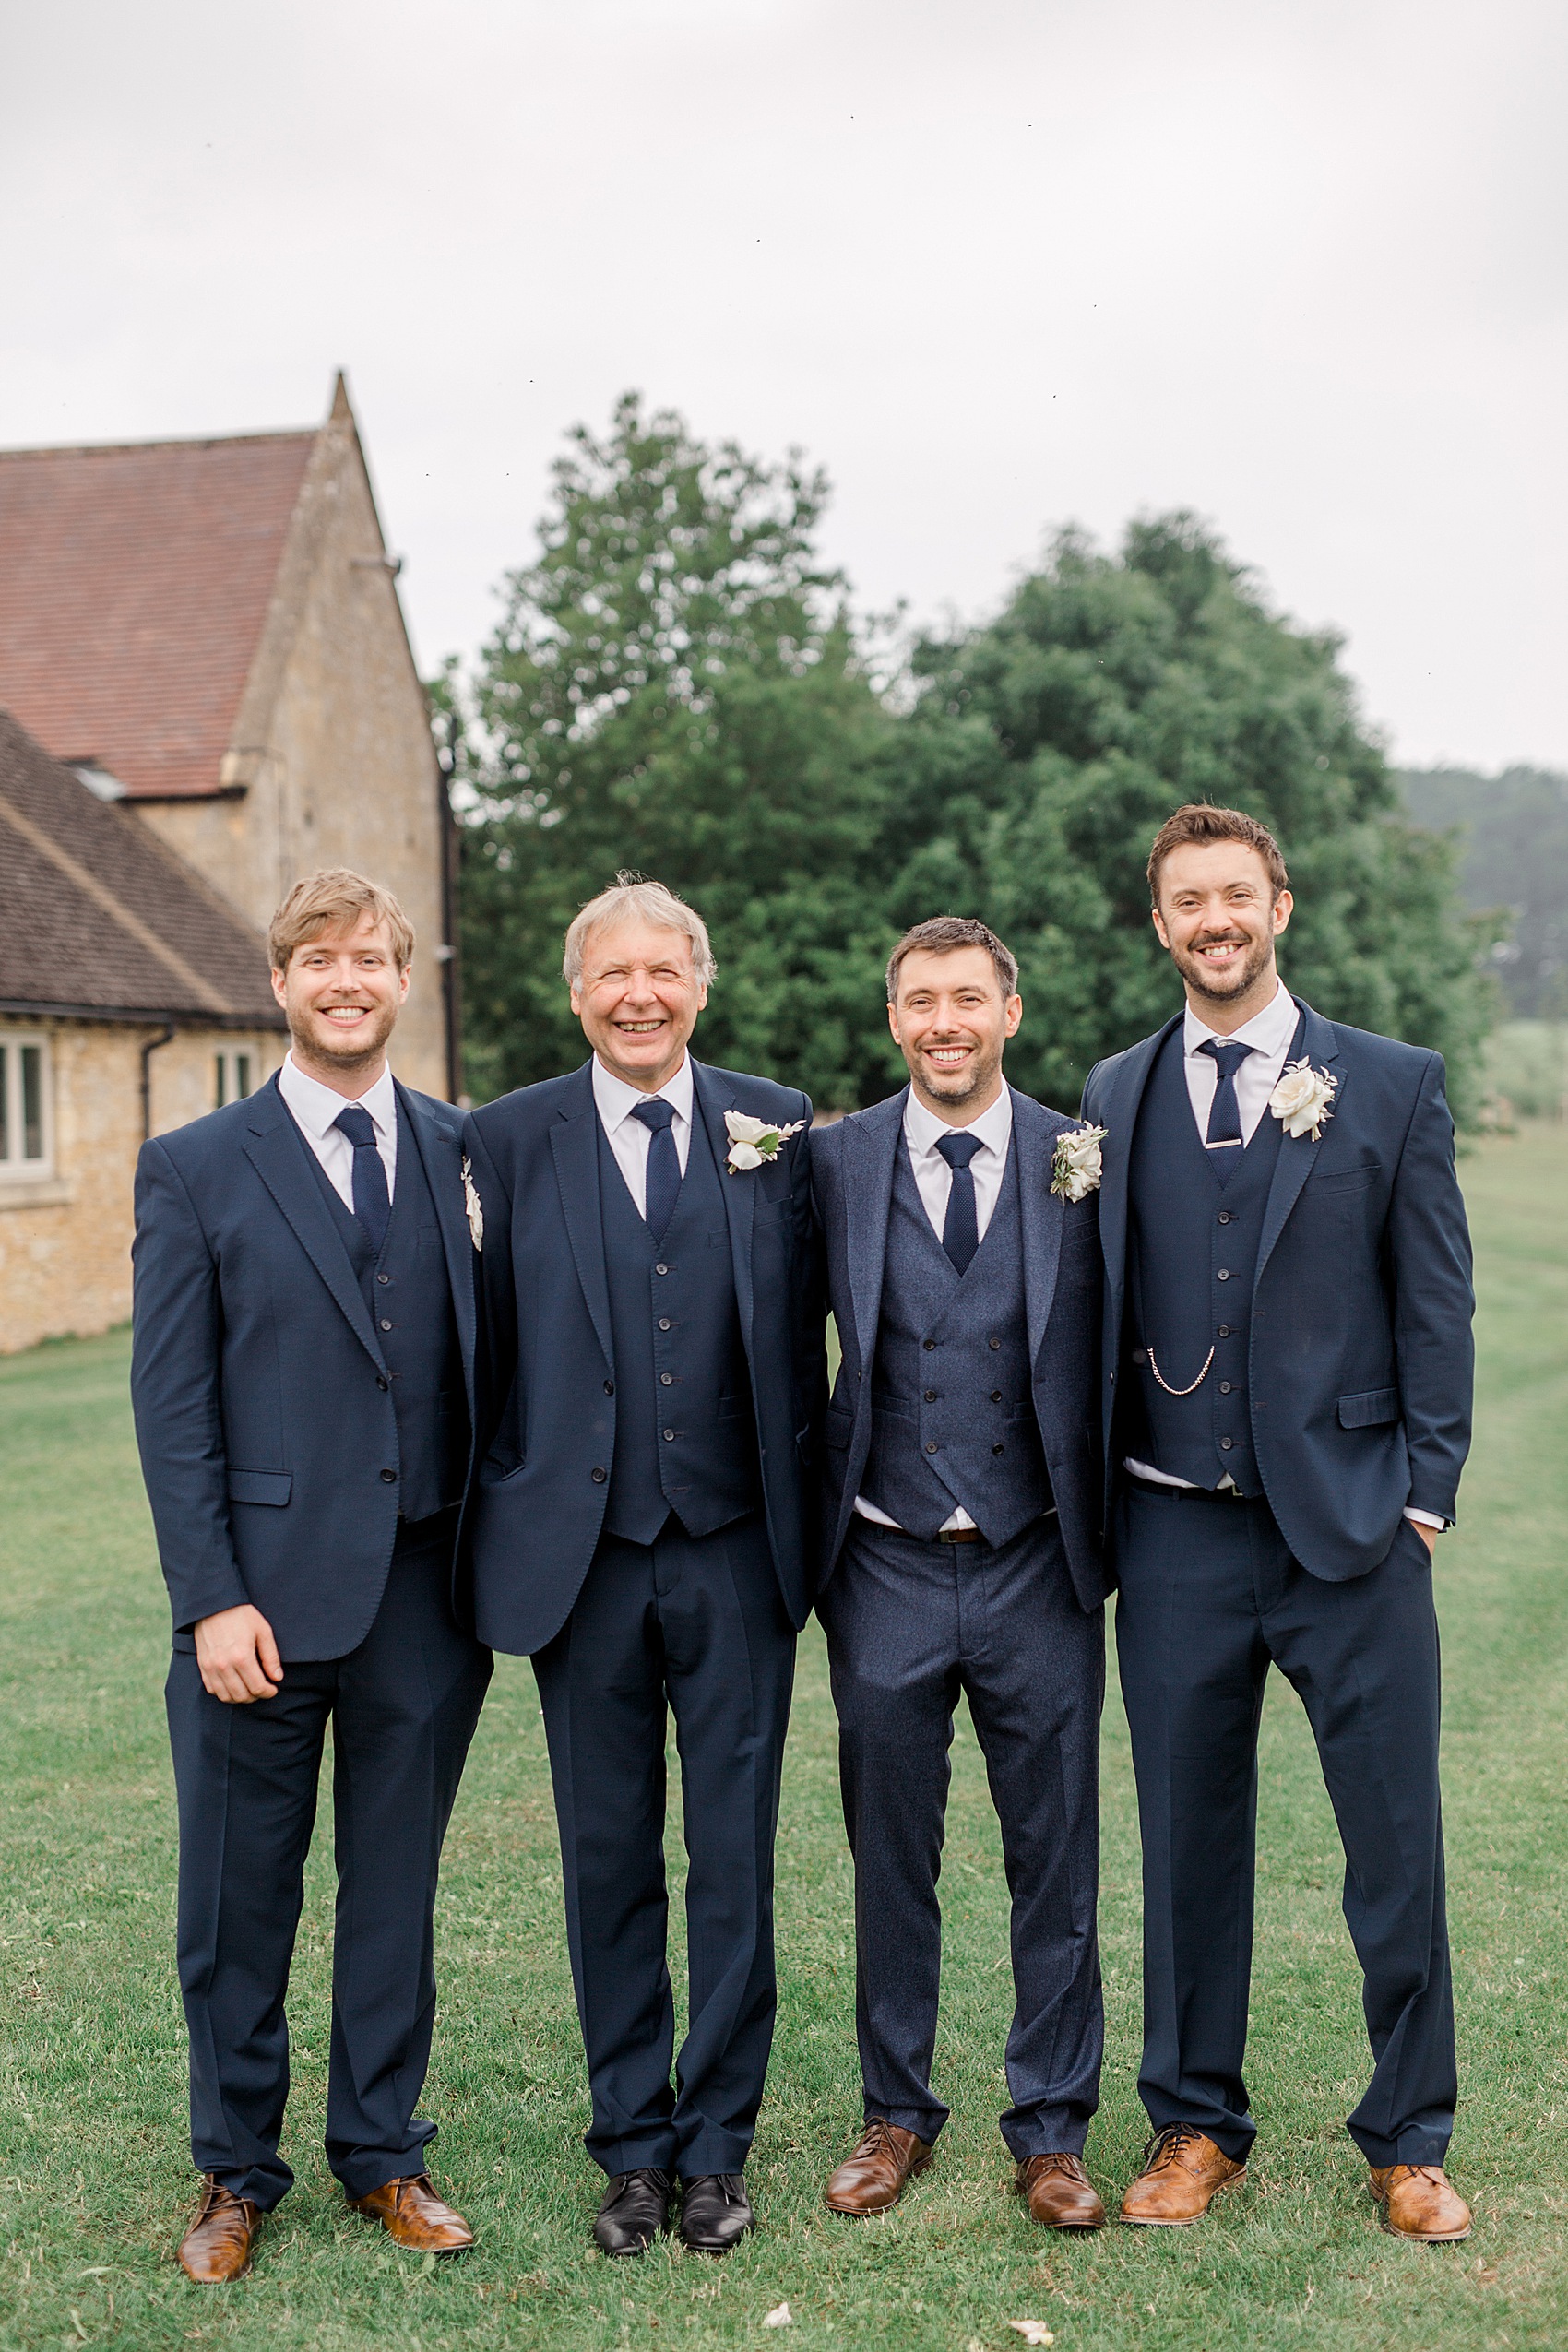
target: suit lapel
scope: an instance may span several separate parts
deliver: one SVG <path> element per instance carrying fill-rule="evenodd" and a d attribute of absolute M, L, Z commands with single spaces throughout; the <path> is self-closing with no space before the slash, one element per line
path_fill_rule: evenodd
<path fill-rule="evenodd" d="M 1029 1365 L 1036 1365 L 1051 1307 L 1060 1256 L 1064 1203 L 1050 1191 L 1051 1167 L 1055 1139 L 1038 1103 L 1011 1088 L 1013 1110 L 1013 1147 L 1017 1156 Z"/>
<path fill-rule="evenodd" d="M 607 1362 L 613 1360 L 599 1183 L 598 1123 L 589 1063 L 577 1072 L 568 1105 L 549 1131 L 563 1214 L 582 1292 Z"/>
<path fill-rule="evenodd" d="M 694 1107 L 704 1124 L 719 1172 L 731 1247 L 734 1285 L 747 1362 L 753 1360 L 753 1325 L 754 1296 L 751 1261 L 755 1187 L 747 1176 L 735 1177 L 726 1169 L 731 1139 L 723 1119 L 725 1111 L 735 1107 L 735 1091 L 711 1069 L 692 1059 L 694 1085 Z"/>
<path fill-rule="evenodd" d="M 451 1123 L 424 1107 L 399 1084 L 395 1086 L 403 1131 L 419 1155 L 435 1208 L 454 1305 L 470 1413 L 474 1410 L 473 1374 L 476 1316 L 474 1253 L 463 1192 L 460 1131 L 454 1112 Z"/>
<path fill-rule="evenodd" d="M 1270 1255 L 1315 1162 L 1324 1132 L 1321 1128 L 1319 1137 L 1282 1135 L 1265 1213 L 1254 1277 L 1254 1294 Z M 1329 1068 L 1339 1079 L 1332 1109 L 1336 1116 L 1344 1095 L 1345 1073 L 1334 1066 L 1339 1063 L 1339 1042 L 1334 1026 L 1302 1004 L 1302 1054 L 1314 1068 Z"/>
<path fill-rule="evenodd" d="M 848 1265 L 861 1367 L 869 1367 L 874 1358 L 897 1151 L 901 1145 L 908 1086 L 892 1098 L 847 1123 L 844 1184 Z"/>
<path fill-rule="evenodd" d="M 1138 1111 L 1156 1057 L 1171 1029 L 1185 1017 L 1179 1013 L 1156 1033 L 1127 1051 L 1115 1077 L 1100 1120 L 1107 1131 L 1103 1146 L 1099 1211 L 1099 1231 L 1108 1288 L 1115 1326 L 1119 1329 L 1121 1304 L 1124 1288 L 1131 1146 Z"/>
<path fill-rule="evenodd" d="M 330 1213 L 303 1155 L 312 1148 L 283 1101 L 275 1077 L 252 1099 L 244 1151 L 338 1305 L 382 1372 L 386 1369 L 359 1284 Z"/>

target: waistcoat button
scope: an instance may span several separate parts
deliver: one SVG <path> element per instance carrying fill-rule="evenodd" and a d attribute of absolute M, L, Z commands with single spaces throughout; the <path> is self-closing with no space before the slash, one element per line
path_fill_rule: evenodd
<path fill-rule="evenodd" d="M 1222 1225 L 1226 1225 L 1232 1221 L 1232 1213 L 1228 1210 L 1221 1210 L 1218 1214 L 1218 1222 Z"/>
<path fill-rule="evenodd" d="M 593 1483 L 604 1483 L 608 1474 L 605 1468 L 596 1466 L 589 1473 Z"/>
<path fill-rule="evenodd" d="M 995 1402 L 1003 1401 L 1003 1392 L 998 1390 L 991 1392 L 991 1401 Z"/>
<path fill-rule="evenodd" d="M 671 1327 L 671 1318 L 659 1318 L 658 1326 L 660 1331 L 669 1331 Z"/>
<path fill-rule="evenodd" d="M 386 1272 L 378 1272 L 375 1277 L 379 1285 L 386 1286 L 389 1284 L 391 1277 Z"/>
<path fill-rule="evenodd" d="M 929 1351 L 934 1349 L 936 1346 L 936 1342 L 932 1339 L 927 1337 L 922 1344 L 924 1348 Z"/>
<path fill-rule="evenodd" d="M 1230 1277 L 1229 1269 L 1221 1268 L 1217 1271 L 1217 1278 L 1220 1281 L 1228 1281 Z"/>
<path fill-rule="evenodd" d="M 993 1455 L 999 1456 L 1003 1455 L 1004 1450 L 1004 1445 L 999 1443 L 994 1444 L 992 1449 Z"/>
<path fill-rule="evenodd" d="M 664 1372 L 660 1376 L 661 1384 L 668 1386 L 673 1384 L 673 1375 L 668 1372 Z"/>
<path fill-rule="evenodd" d="M 397 1474 L 392 1468 L 383 1468 L 379 1475 L 382 1483 L 395 1484 L 397 1480 Z"/>
<path fill-rule="evenodd" d="M 1219 1440 L 1221 1450 L 1231 1450 L 1233 1443 L 1233 1440 L 1228 1436 Z"/>
<path fill-rule="evenodd" d="M 1002 1343 L 998 1337 L 991 1336 L 988 1340 L 988 1347 L 992 1350 L 999 1350 Z"/>
<path fill-rule="evenodd" d="M 1229 1337 L 1231 1327 L 1223 1324 L 1218 1327 L 1218 1336 L 1222 1337 Z"/>
<path fill-rule="evenodd" d="M 662 1432 L 662 1436 L 665 1442 L 673 1442 L 676 1434 L 672 1429 L 666 1428 Z"/>
<path fill-rule="evenodd" d="M 668 1265 L 664 1263 L 656 1263 L 654 1269 L 657 1276 L 665 1276 L 668 1272 Z"/>
<path fill-rule="evenodd" d="M 612 1380 L 606 1379 L 603 1384 L 603 1391 L 606 1396 L 614 1396 L 614 1384 Z"/>
<path fill-rule="evenodd" d="M 387 1319 L 381 1319 L 380 1327 L 383 1332 L 389 1332 L 394 1326 L 392 1322 Z"/>
<path fill-rule="evenodd" d="M 1231 1394 L 1231 1383 L 1223 1380 L 1219 1384 L 1219 1394 L 1224 1395 Z"/>
<path fill-rule="evenodd" d="M 925 1449 L 928 1454 L 934 1454 L 938 1449 L 937 1444 L 935 1441 L 928 1441 L 926 1444 Z"/>
<path fill-rule="evenodd" d="M 938 1391 L 928 1388 L 923 1392 L 924 1401 L 937 1401 Z"/>

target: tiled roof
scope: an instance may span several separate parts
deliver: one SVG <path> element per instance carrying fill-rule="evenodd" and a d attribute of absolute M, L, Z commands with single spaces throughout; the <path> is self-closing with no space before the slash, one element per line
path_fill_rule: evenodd
<path fill-rule="evenodd" d="M 100 800 L 70 769 L 51 759 L 9 715 L 0 710 L 0 1006 L 194 1017 L 273 1028 L 283 1026 L 270 989 L 265 946 L 211 889 L 126 808 Z"/>
<path fill-rule="evenodd" d="M 100 764 L 136 794 L 181 795 L 215 791 L 275 582 L 286 535 L 316 434 L 311 432 L 125 446 L 0 452 L 0 700 L 57 759 Z"/>

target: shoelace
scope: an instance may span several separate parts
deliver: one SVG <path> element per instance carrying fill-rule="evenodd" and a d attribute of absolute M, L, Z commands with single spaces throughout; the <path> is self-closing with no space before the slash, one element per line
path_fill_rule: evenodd
<path fill-rule="evenodd" d="M 1143 2169 L 1152 2171 L 1176 2160 L 1184 2145 L 1201 2136 L 1194 2128 L 1182 2124 L 1172 2124 L 1163 2128 L 1150 2138 L 1144 2150 Z"/>
<path fill-rule="evenodd" d="M 878 2118 L 870 2120 L 854 2152 L 856 2156 L 871 2156 L 885 2152 L 901 2161 L 898 2151 L 891 2137 L 891 2128 L 885 2119 Z"/>

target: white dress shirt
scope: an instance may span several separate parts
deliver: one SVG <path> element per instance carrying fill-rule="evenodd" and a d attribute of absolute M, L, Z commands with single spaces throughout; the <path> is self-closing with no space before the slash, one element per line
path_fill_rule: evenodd
<path fill-rule="evenodd" d="M 1220 1075 L 1213 1056 L 1202 1050 L 1211 1040 L 1243 1043 L 1253 1049 L 1235 1074 L 1234 1083 L 1243 1146 L 1250 1143 L 1266 1110 L 1269 1096 L 1280 1079 L 1300 1019 L 1300 1007 L 1280 981 L 1269 1004 L 1225 1039 L 1218 1039 L 1188 1004 L 1183 1020 L 1183 1066 L 1188 1094 L 1200 1140 L 1206 1145 L 1208 1122 Z M 1193 1484 L 1128 1456 L 1123 1464 L 1128 1473 L 1146 1482 L 1190 1491 Z M 1442 1529 L 1448 1523 L 1427 1513 L 1408 1510 L 1404 1515 L 1420 1524 Z M 1229 1475 L 1218 1483 L 1223 1490 L 1234 1486 Z"/>
<path fill-rule="evenodd" d="M 369 1090 L 353 1102 L 300 1070 L 290 1051 L 278 1075 L 279 1091 L 332 1186 L 351 1212 L 354 1146 L 334 1123 L 346 1108 L 362 1108 L 372 1118 L 378 1152 L 386 1171 L 388 1199 L 394 1196 L 397 1156 L 397 1102 L 392 1075 L 387 1065 Z"/>
<path fill-rule="evenodd" d="M 633 1114 L 638 1106 L 653 1099 L 648 1093 L 631 1086 L 608 1070 L 595 1053 L 591 1067 L 593 1094 L 601 1124 L 639 1216 L 646 1218 L 647 1170 L 652 1134 L 646 1123 Z M 685 1056 L 677 1071 L 656 1093 L 670 1105 L 673 1113 L 671 1127 L 682 1177 L 685 1172 L 690 1149 L 694 1098 L 694 1080 L 690 1058 Z"/>
<path fill-rule="evenodd" d="M 1013 1118 L 1010 1089 L 1004 1083 L 997 1100 L 965 1128 L 957 1128 L 923 1107 L 909 1089 L 903 1122 L 903 1133 L 921 1200 L 938 1240 L 942 1239 L 954 1172 L 938 1147 L 942 1140 L 957 1133 L 978 1136 L 981 1145 L 969 1164 L 974 1182 L 978 1241 L 983 1239 L 998 1199 L 1010 1143 Z M 897 1528 L 898 1523 L 858 1494 L 852 1506 L 858 1515 L 879 1525 Z M 945 1530 L 968 1529 L 976 1524 L 960 1505 L 943 1525 Z"/>

